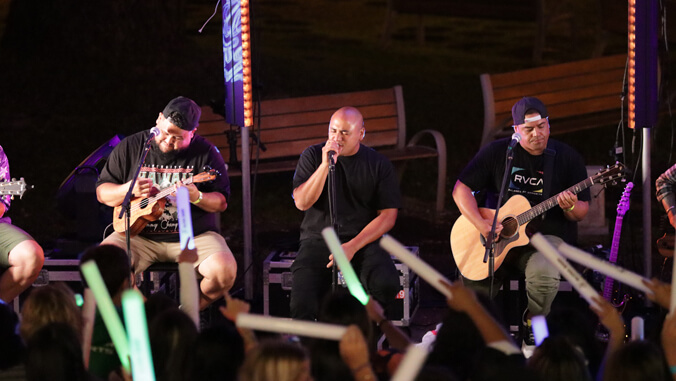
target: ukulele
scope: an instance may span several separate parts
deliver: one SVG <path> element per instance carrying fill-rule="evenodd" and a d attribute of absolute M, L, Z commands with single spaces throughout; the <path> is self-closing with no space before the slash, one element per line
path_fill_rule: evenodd
<path fill-rule="evenodd" d="M 175 184 L 161 190 L 153 196 L 149 197 L 139 197 L 131 200 L 130 207 L 130 225 L 129 232 L 130 236 L 134 236 L 140 233 L 149 222 L 157 220 L 162 214 L 164 210 L 166 202 L 165 197 L 177 190 Z M 215 179 L 218 173 L 215 169 L 201 173 L 183 181 L 183 185 L 194 183 L 206 182 Z M 116 232 L 124 234 L 126 230 L 125 227 L 125 217 L 118 218 L 123 206 L 116 206 L 113 212 L 113 227 Z"/>

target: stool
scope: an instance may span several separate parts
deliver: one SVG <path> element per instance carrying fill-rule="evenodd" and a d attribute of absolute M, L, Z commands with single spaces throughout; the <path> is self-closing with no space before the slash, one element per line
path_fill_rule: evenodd
<path fill-rule="evenodd" d="M 142 272 L 142 279 L 138 286 L 144 295 L 151 295 L 160 291 L 177 300 L 179 299 L 179 288 L 178 263 L 174 262 L 155 262 Z"/>

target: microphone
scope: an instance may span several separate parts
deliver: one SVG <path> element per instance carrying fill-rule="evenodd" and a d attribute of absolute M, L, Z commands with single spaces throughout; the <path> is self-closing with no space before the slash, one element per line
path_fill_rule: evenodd
<path fill-rule="evenodd" d="M 157 136 L 161 133 L 161 130 L 156 126 L 150 129 L 150 134 L 148 139 L 151 139 Z"/>
<path fill-rule="evenodd" d="M 508 149 L 513 149 L 520 141 L 522 137 L 521 136 L 519 133 L 515 132 L 516 133 L 513 133 L 511 142 L 509 144 Z"/>
<path fill-rule="evenodd" d="M 328 150 L 329 167 L 331 168 L 335 166 L 335 159 L 334 157 L 336 153 L 334 150 L 330 150 L 329 152 Z"/>

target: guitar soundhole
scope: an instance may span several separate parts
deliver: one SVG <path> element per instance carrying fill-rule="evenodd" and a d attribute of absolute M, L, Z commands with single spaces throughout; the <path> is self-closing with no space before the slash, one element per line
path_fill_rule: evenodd
<path fill-rule="evenodd" d="M 503 226 L 503 228 L 500 235 L 502 238 L 510 238 L 514 236 L 518 231 L 519 225 L 517 220 L 513 217 L 507 217 L 501 222 Z"/>
<path fill-rule="evenodd" d="M 141 201 L 139 204 L 142 209 L 147 207 L 149 203 L 149 199 L 146 198 L 142 200 Z"/>

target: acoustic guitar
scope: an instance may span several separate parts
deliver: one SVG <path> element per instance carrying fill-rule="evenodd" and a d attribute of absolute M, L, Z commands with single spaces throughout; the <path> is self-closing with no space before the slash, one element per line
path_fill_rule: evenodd
<path fill-rule="evenodd" d="M 134 236 L 140 233 L 148 223 L 156 220 L 161 216 L 164 211 L 166 201 L 165 197 L 171 194 L 177 189 L 177 185 L 172 185 L 161 190 L 153 196 L 149 197 L 139 197 L 131 200 L 130 213 L 130 226 L 129 231 L 130 236 Z M 206 182 L 215 179 L 218 174 L 217 170 L 212 170 L 198 174 L 184 181 L 183 185 L 194 183 Z M 113 227 L 116 232 L 124 234 L 126 230 L 125 227 L 125 221 L 126 217 L 118 218 L 123 206 L 116 206 L 113 212 Z"/>
<path fill-rule="evenodd" d="M 529 239 L 526 233 L 526 226 L 531 220 L 544 213 L 558 204 L 556 199 L 562 192 L 532 207 L 525 197 L 518 195 L 512 196 L 499 210 L 498 220 L 503 226 L 499 239 L 494 246 L 494 269 L 497 270 L 503 262 L 509 250 L 514 247 L 523 246 L 529 243 Z M 485 251 L 485 239 L 471 222 L 462 214 L 456 221 L 451 231 L 450 242 L 453 256 L 459 270 L 464 277 L 473 280 L 481 280 L 488 277 L 488 264 L 483 262 Z M 605 169 L 565 190 L 576 194 L 596 184 L 606 185 L 624 177 L 624 164 L 617 163 L 611 167 Z M 495 209 L 481 208 L 479 210 L 483 218 L 493 220 L 495 213 Z"/>

